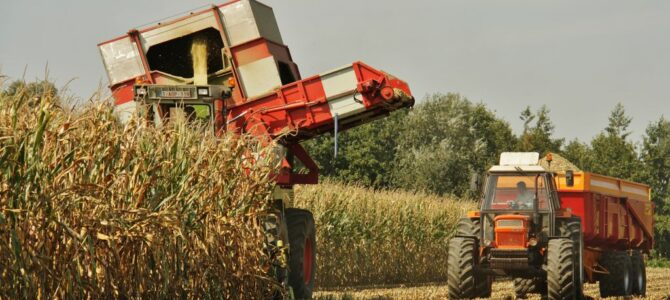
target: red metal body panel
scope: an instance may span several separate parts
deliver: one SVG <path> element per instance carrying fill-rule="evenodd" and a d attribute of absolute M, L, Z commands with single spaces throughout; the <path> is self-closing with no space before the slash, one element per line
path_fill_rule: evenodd
<path fill-rule="evenodd" d="M 582 220 L 583 234 L 585 246 L 605 250 L 622 250 L 637 249 L 647 252 L 653 247 L 653 233 L 648 230 L 644 223 L 646 218 L 642 218 L 641 212 L 645 209 L 645 201 L 626 198 L 619 198 L 591 191 L 576 192 L 564 191 L 559 191 L 562 208 L 569 208 L 573 214 L 579 216 Z"/>

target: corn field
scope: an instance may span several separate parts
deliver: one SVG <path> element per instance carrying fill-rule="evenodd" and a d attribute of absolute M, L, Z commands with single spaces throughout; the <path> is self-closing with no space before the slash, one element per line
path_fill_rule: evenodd
<path fill-rule="evenodd" d="M 269 175 L 274 168 L 265 149 L 251 138 L 225 136 L 220 139 L 183 125 L 155 128 L 138 119 L 121 126 L 112 114 L 112 106 L 101 101 L 75 113 L 59 109 L 50 93 L 38 98 L 20 94 L 0 97 L 0 298 L 15 299 L 58 298 L 62 299 L 107 298 L 240 298 L 265 298 L 276 291 L 276 286 L 267 274 L 271 262 L 264 250 L 264 235 L 259 220 L 266 212 L 273 185 Z"/>
<path fill-rule="evenodd" d="M 301 186 L 296 189 L 295 206 L 312 210 L 316 221 L 318 242 L 317 251 L 318 257 L 317 286 L 322 287 L 446 281 L 447 271 L 447 250 L 448 240 L 453 234 L 458 219 L 464 216 L 467 210 L 476 208 L 476 202 L 401 191 L 377 191 L 361 187 L 326 182 L 313 186 Z"/>

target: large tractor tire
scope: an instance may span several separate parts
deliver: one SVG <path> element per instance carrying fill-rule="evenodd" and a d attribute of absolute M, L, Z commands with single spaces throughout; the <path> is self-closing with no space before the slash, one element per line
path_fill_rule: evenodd
<path fill-rule="evenodd" d="M 631 275 L 632 263 L 630 257 L 624 252 L 616 251 L 604 252 L 600 259 L 600 264 L 608 270 L 609 274 L 602 277 L 599 282 L 600 293 L 601 297 L 620 296 L 628 296 L 632 294 L 633 281 Z"/>
<path fill-rule="evenodd" d="M 316 271 L 316 236 L 315 225 L 312 213 L 306 210 L 293 208 L 288 208 L 286 214 L 290 249 L 289 266 L 289 285 L 291 286 L 295 299 L 311 299 L 314 286 Z"/>
<path fill-rule="evenodd" d="M 545 295 L 547 292 L 547 280 L 543 277 L 536 277 L 532 278 L 515 278 L 514 280 L 515 294 L 517 299 L 526 299 L 528 294 L 536 294 Z"/>
<path fill-rule="evenodd" d="M 581 218 L 575 217 L 570 217 L 572 218 L 562 219 L 559 224 L 559 233 L 561 237 L 569 239 L 573 241 L 573 250 L 575 262 L 574 265 L 575 282 L 576 294 L 578 298 L 583 298 L 583 260 L 582 256 L 583 238 Z"/>
<path fill-rule="evenodd" d="M 447 278 L 449 299 L 464 299 L 475 298 L 476 287 L 475 278 L 475 240 L 471 238 L 457 237 L 451 239 L 449 243 L 448 264 L 448 280 Z"/>
<path fill-rule="evenodd" d="M 631 255 L 631 264 L 632 268 L 631 271 L 632 287 L 632 291 L 633 295 L 645 297 L 646 295 L 646 269 L 642 253 L 638 251 L 633 251 Z"/>
<path fill-rule="evenodd" d="M 566 238 L 554 239 L 549 241 L 547 253 L 547 282 L 548 298 L 552 300 L 557 300 L 578 299 L 576 283 L 575 265 L 575 257 L 573 241 Z"/>
<path fill-rule="evenodd" d="M 476 242 L 481 238 L 481 228 L 479 219 L 461 218 L 458 223 L 456 236 L 463 236 L 474 237 Z M 490 297 L 492 290 L 492 286 L 493 278 L 489 276 L 481 274 L 475 274 L 475 282 L 476 284 L 474 297 L 485 298 Z M 477 248 L 477 242 L 474 248 Z M 478 258 L 475 254 L 475 260 Z"/>

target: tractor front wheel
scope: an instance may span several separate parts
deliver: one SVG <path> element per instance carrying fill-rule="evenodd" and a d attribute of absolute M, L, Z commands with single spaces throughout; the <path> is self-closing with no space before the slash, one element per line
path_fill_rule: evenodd
<path fill-rule="evenodd" d="M 526 299 L 528 294 L 539 294 L 544 295 L 547 291 L 547 283 L 544 277 L 535 277 L 531 278 L 515 278 L 514 281 L 515 292 L 517 299 Z"/>
<path fill-rule="evenodd" d="M 316 271 L 316 236 L 315 225 L 312 213 L 306 210 L 293 208 L 288 208 L 286 214 L 290 249 L 289 268 L 289 283 L 296 299 L 311 299 L 314 286 Z"/>
<path fill-rule="evenodd" d="M 553 239 L 549 241 L 547 259 L 547 278 L 548 298 L 552 300 L 558 300 L 577 299 L 577 288 L 575 284 L 578 276 L 575 273 L 575 260 L 577 253 L 574 253 L 573 241 L 569 239 L 562 239 Z"/>

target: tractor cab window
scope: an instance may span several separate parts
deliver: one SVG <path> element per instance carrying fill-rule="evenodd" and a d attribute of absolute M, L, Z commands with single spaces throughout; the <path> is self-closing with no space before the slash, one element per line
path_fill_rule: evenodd
<path fill-rule="evenodd" d="M 530 175 L 491 175 L 489 177 L 485 202 L 485 209 L 496 210 L 533 210 L 534 197 L 537 197 L 540 210 L 545 210 L 549 208 L 549 190 L 547 186 L 546 177 L 542 174 L 534 174 Z"/>

